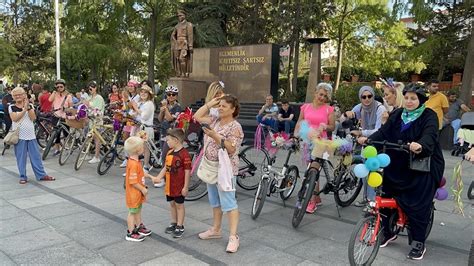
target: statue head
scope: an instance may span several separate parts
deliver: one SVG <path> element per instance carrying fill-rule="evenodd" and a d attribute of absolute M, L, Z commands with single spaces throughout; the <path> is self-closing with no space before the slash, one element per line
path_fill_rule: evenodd
<path fill-rule="evenodd" d="M 177 15 L 179 22 L 180 22 L 184 21 L 186 18 L 186 14 L 184 10 L 179 10 L 177 11 Z"/>

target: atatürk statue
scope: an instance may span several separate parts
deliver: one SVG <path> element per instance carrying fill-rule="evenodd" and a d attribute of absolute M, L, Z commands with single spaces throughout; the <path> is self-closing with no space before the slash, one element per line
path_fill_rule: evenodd
<path fill-rule="evenodd" d="M 171 47 L 172 65 L 177 77 L 188 77 L 192 70 L 192 64 L 193 42 L 193 27 L 192 23 L 186 21 L 186 16 L 184 11 L 179 10 L 177 14 L 179 22 L 174 28 L 171 37 Z"/>

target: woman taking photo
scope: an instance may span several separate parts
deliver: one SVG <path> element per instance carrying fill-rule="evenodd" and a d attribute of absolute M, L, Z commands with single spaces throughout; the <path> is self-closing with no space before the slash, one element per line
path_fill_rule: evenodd
<path fill-rule="evenodd" d="M 20 87 L 18 87 L 12 90 L 12 95 L 14 99 L 15 103 L 9 106 L 9 114 L 13 123 L 12 128 L 19 128 L 19 139 L 18 143 L 14 145 L 14 150 L 18 168 L 20 175 L 20 184 L 26 184 L 28 179 L 27 177 L 26 170 L 27 156 L 29 157 L 35 176 L 38 181 L 53 181 L 56 179 L 47 175 L 43 166 L 35 134 L 34 122 L 36 118 L 35 110 L 33 105 L 29 103 L 25 90 Z"/>
<path fill-rule="evenodd" d="M 235 185 L 235 179 L 238 172 L 239 159 L 238 157 L 239 149 L 244 137 L 242 127 L 236 119 L 239 113 L 240 107 L 238 100 L 233 96 L 227 95 L 220 98 L 214 98 L 203 106 L 195 113 L 194 117 L 199 123 L 203 124 L 203 130 L 206 135 L 205 140 L 205 151 L 203 156 L 209 161 L 218 162 L 218 150 L 223 146 L 230 157 L 234 176 L 232 181 Z M 237 252 L 239 245 L 239 238 L 237 234 L 237 230 L 239 221 L 239 213 L 234 191 L 222 191 L 218 189 L 217 184 L 207 184 L 209 202 L 213 210 L 213 226 L 206 231 L 199 234 L 199 238 L 204 240 L 222 238 L 221 228 L 223 212 L 227 212 L 229 223 L 229 229 L 230 235 L 226 251 L 230 253 Z M 208 115 L 210 107 L 218 105 L 219 118 Z"/>
<path fill-rule="evenodd" d="M 95 120 L 96 125 L 103 125 L 103 118 L 105 107 L 105 103 L 103 98 L 98 92 L 98 88 L 96 82 L 91 82 L 89 85 L 89 93 L 90 95 L 88 99 L 83 102 L 92 110 L 95 117 L 96 121 Z M 100 162 L 100 142 L 94 135 L 95 149 L 95 155 L 92 159 L 87 162 L 91 164 Z"/>
<path fill-rule="evenodd" d="M 379 141 L 385 140 L 389 142 L 397 143 L 401 141 L 409 146 L 410 151 L 415 154 L 415 158 L 419 159 L 430 157 L 430 168 L 428 173 L 409 169 L 410 154 L 402 151 L 388 149 L 386 153 L 391 157 L 391 163 L 384 169 L 383 190 L 383 197 L 395 198 L 400 206 L 407 216 L 413 241 L 411 244 L 412 248 L 407 257 L 416 260 L 421 260 L 426 250 L 425 243 L 425 237 L 431 213 L 432 203 L 436 190 L 439 186 L 444 170 L 445 163 L 438 139 L 438 119 L 436 114 L 433 110 L 426 108 L 425 103 L 428 98 L 423 87 L 415 84 L 410 84 L 403 91 L 405 107 L 395 110 L 384 125 L 376 132 L 369 137 L 370 140 Z M 390 232 L 389 219 L 382 219 L 384 229 L 381 243 L 381 247 L 387 246 L 389 242 L 394 241 L 398 237 Z M 367 137 L 362 137 L 357 140 L 362 144 L 366 142 Z"/>
<path fill-rule="evenodd" d="M 302 120 L 307 121 L 310 128 L 314 130 L 313 132 L 320 132 L 320 136 L 309 136 L 310 138 L 319 137 L 326 139 L 328 138 L 327 131 L 333 131 L 335 128 L 335 123 L 334 108 L 328 104 L 331 100 L 332 86 L 327 83 L 319 83 L 316 87 L 314 94 L 312 103 L 308 103 L 301 106 L 299 118 L 295 128 L 295 132 L 299 132 L 300 130 Z M 313 195 L 307 207 L 306 212 L 310 213 L 314 213 L 318 206 L 321 205 L 321 200 L 320 196 Z M 314 161 L 313 166 L 319 169 L 320 165 Z M 315 192 L 319 192 L 319 182 L 315 188 Z"/>

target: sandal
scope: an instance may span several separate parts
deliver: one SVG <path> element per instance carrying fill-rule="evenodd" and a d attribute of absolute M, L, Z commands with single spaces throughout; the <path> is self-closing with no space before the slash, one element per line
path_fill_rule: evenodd
<path fill-rule="evenodd" d="M 211 228 L 206 231 L 199 234 L 198 237 L 203 240 L 211 239 L 215 239 L 222 238 L 221 232 L 220 231 L 216 232 L 213 228 Z"/>
<path fill-rule="evenodd" d="M 38 181 L 55 181 L 56 179 L 54 177 L 50 176 L 46 175 L 48 176 L 45 176 Z"/>
<path fill-rule="evenodd" d="M 27 180 L 25 179 L 20 179 L 19 184 L 26 184 L 27 182 Z"/>

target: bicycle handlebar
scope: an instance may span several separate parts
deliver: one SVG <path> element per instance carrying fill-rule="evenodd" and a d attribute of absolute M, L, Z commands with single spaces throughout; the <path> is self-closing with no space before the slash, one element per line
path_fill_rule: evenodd
<path fill-rule="evenodd" d="M 409 145 L 404 144 L 400 143 L 396 143 L 385 141 L 376 141 L 368 139 L 367 140 L 366 144 L 371 145 L 381 145 L 385 147 L 390 148 L 397 149 L 405 151 L 410 151 Z"/>

